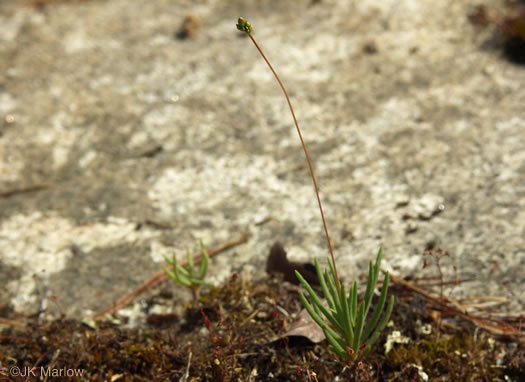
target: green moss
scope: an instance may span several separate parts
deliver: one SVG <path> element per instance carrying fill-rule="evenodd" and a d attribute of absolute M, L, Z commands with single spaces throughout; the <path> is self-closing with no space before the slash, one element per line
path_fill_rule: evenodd
<path fill-rule="evenodd" d="M 500 375 L 499 356 L 491 339 L 483 335 L 478 335 L 476 340 L 471 332 L 465 332 L 452 335 L 435 334 L 428 338 L 405 345 L 401 345 L 396 347 L 385 356 L 388 367 L 394 370 L 401 370 L 406 369 L 407 365 L 416 365 L 421 367 L 421 371 L 428 375 L 431 380 L 445 375 L 454 376 L 454 381 L 488 381 L 493 380 Z"/>
<path fill-rule="evenodd" d="M 346 369 L 329 350 L 326 341 L 314 345 L 302 337 L 283 337 L 301 308 L 296 287 L 282 282 L 282 279 L 268 278 L 253 284 L 233 279 L 224 286 L 202 295 L 199 301 L 193 302 L 179 319 L 158 327 L 147 325 L 137 328 L 124 328 L 109 322 L 99 322 L 98 329 L 89 328 L 76 321 L 66 320 L 36 324 L 27 323 L 27 329 L 7 328 L 0 331 L 0 380 L 4 369 L 14 365 L 31 367 L 38 362 L 40 366 L 66 367 L 82 369 L 85 373 L 81 380 L 109 380 L 118 375 L 119 381 L 146 380 L 181 380 L 189 367 L 189 380 L 212 381 L 263 380 L 271 373 L 276 381 L 304 381 L 315 371 L 318 381 L 330 381 L 338 377 L 340 381 L 418 381 L 425 372 L 429 380 L 448 381 L 502 381 L 506 378 L 516 382 L 525 375 L 525 351 L 521 343 L 493 338 L 469 325 L 463 325 L 465 331 L 454 333 L 448 328 L 421 339 L 414 329 L 414 321 L 433 322 L 423 311 L 414 310 L 405 291 L 399 288 L 391 288 L 397 299 L 393 314 L 396 329 L 412 339 L 409 345 L 396 345 L 385 357 L 383 353 L 385 336 L 381 337 L 361 368 Z M 54 359 L 58 349 L 59 357 Z"/>

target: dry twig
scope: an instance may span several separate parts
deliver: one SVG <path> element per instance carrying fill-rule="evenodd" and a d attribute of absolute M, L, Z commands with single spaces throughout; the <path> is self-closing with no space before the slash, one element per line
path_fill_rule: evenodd
<path fill-rule="evenodd" d="M 512 326 L 500 319 L 498 320 L 491 317 L 484 317 L 470 313 L 465 305 L 456 300 L 450 298 L 446 296 L 435 297 L 428 292 L 409 282 L 400 278 L 391 275 L 390 277 L 392 282 L 402 285 L 408 289 L 419 294 L 429 301 L 462 318 L 470 322 L 476 326 L 497 335 L 517 337 L 521 343 L 525 340 L 525 332 Z"/>
<path fill-rule="evenodd" d="M 37 184 L 31 186 L 8 190 L 6 191 L 0 191 L 0 196 L 1 198 L 5 198 L 10 197 L 17 194 L 27 193 L 46 189 L 50 187 L 50 185 L 44 184 Z"/>

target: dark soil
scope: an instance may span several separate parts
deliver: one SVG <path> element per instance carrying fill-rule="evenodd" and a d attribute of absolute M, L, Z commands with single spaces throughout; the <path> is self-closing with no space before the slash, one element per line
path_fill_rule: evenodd
<path fill-rule="evenodd" d="M 201 296 L 200 300 L 187 307 L 184 316 L 163 315 L 150 316 L 141 328 L 130 329 L 110 322 L 100 322 L 95 329 L 73 320 L 63 319 L 37 325 L 31 318 L 14 316 L 4 309 L 3 316 L 25 325 L 25 329 L 9 324 L 0 333 L 0 378 L 10 381 L 45 380 L 44 372 L 55 372 L 56 376 L 47 380 L 132 381 L 343 381 L 423 381 L 426 375 L 428 380 L 453 381 L 519 381 L 525 377 L 525 348 L 518 342 L 493 336 L 466 323 L 457 322 L 453 325 L 442 325 L 435 319 L 436 311 L 422 299 L 398 285 L 393 285 L 389 290 L 397 299 L 389 326 L 362 365 L 349 367 L 340 362 L 328 348 L 326 340 L 316 345 L 304 337 L 285 337 L 284 335 L 302 308 L 298 296 L 298 287 L 273 276 L 254 284 L 248 284 L 234 276 L 226 285 Z M 410 344 L 394 344 L 392 351 L 385 355 L 385 340 L 395 330 L 410 338 Z M 30 374 L 29 379 L 13 375 L 13 367 Z M 424 324 L 431 328 L 431 334 L 422 334 L 416 329 Z M 66 371 L 81 370 L 82 376 L 65 376 Z"/>

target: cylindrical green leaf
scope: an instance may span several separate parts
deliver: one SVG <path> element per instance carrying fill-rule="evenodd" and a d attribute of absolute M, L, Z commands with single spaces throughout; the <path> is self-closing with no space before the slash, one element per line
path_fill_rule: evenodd
<path fill-rule="evenodd" d="M 314 306 L 323 313 L 323 314 L 332 324 L 336 329 L 338 331 L 342 333 L 343 329 L 339 323 L 334 317 L 324 306 L 322 302 L 305 279 L 302 276 L 298 271 L 295 271 L 296 276 L 299 280 L 302 285 L 304 286 L 311 298 Z"/>
<path fill-rule="evenodd" d="M 208 263 L 209 259 L 207 251 L 201 239 L 200 243 L 201 249 L 201 254 L 202 258 L 201 263 L 199 268 L 198 279 L 203 280 L 207 272 L 208 268 Z"/>
<path fill-rule="evenodd" d="M 316 270 L 317 275 L 324 295 L 327 301 L 328 305 L 331 309 L 335 309 L 335 306 L 332 297 L 331 297 L 326 284 L 325 278 L 322 273 L 317 257 L 314 257 L 314 262 Z"/>
<path fill-rule="evenodd" d="M 189 248 L 186 248 L 187 259 L 187 263 L 186 267 L 185 267 L 191 277 L 189 278 L 195 278 L 195 276 L 193 266 L 193 259 L 191 254 Z"/>
<path fill-rule="evenodd" d="M 386 272 L 380 297 L 375 309 L 374 313 L 371 318 L 368 322 L 366 326 L 362 336 L 364 341 L 370 334 L 379 320 L 380 317 L 383 312 L 384 306 L 386 300 L 388 288 L 388 283 L 389 279 L 388 274 Z"/>
<path fill-rule="evenodd" d="M 361 344 L 361 334 L 362 332 L 365 315 L 365 307 L 363 302 L 362 301 L 359 305 L 359 310 L 357 314 L 356 325 L 355 323 L 354 331 L 354 335 L 352 347 L 354 349 L 358 349 Z"/>
<path fill-rule="evenodd" d="M 370 338 L 366 343 L 371 346 L 376 342 L 380 334 L 388 322 L 389 319 L 393 309 L 394 301 L 394 296 L 390 296 L 389 303 L 382 318 L 371 337 Z"/>
<path fill-rule="evenodd" d="M 341 338 L 337 336 L 335 336 L 331 333 L 327 331 L 324 331 L 325 336 L 331 346 L 333 351 L 340 357 L 344 359 L 348 358 L 347 352 L 345 350 L 345 345 Z"/>
<path fill-rule="evenodd" d="M 350 309 L 346 295 L 344 285 L 344 283 L 341 283 L 342 305 L 344 316 L 342 323 L 345 329 L 345 340 L 348 345 L 352 344 L 353 335 L 354 337 L 352 323 L 350 312 Z M 352 289 L 350 288 L 350 294 Z"/>

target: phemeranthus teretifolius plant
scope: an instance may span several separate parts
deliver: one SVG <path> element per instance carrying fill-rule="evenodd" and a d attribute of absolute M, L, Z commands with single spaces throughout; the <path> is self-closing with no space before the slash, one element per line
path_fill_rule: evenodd
<path fill-rule="evenodd" d="M 388 287 L 388 273 L 385 274 L 383 285 L 379 299 L 373 308 L 372 316 L 368 319 L 373 297 L 379 274 L 382 256 L 382 252 L 380 248 L 375 264 L 370 262 L 367 288 L 365 292 L 364 300 L 358 305 L 357 286 L 356 282 L 350 287 L 347 294 L 344 283 L 339 281 L 336 265 L 315 177 L 311 163 L 291 102 L 284 86 L 270 63 L 253 37 L 251 25 L 245 18 L 239 17 L 236 29 L 248 35 L 270 69 L 282 90 L 287 102 L 304 152 L 311 176 L 331 257 L 329 264 L 330 271 L 322 272 L 317 258 L 315 258 L 315 265 L 318 277 L 327 306 L 326 307 L 308 283 L 299 272 L 295 271 L 297 277 L 308 293 L 312 301 L 310 304 L 302 293 L 300 293 L 301 301 L 312 318 L 322 329 L 333 351 L 344 360 L 353 361 L 359 361 L 368 353 L 389 320 L 395 297 L 391 296 L 385 309 Z"/>
<path fill-rule="evenodd" d="M 164 268 L 165 273 L 173 280 L 177 283 L 192 290 L 193 295 L 195 299 L 199 299 L 200 289 L 201 286 L 209 286 L 211 285 L 203 280 L 207 273 L 209 256 L 205 247 L 201 239 L 200 243 L 202 260 L 197 272 L 195 273 L 192 255 L 190 253 L 189 249 L 186 249 L 187 255 L 187 262 L 185 266 L 177 264 L 175 253 L 172 254 L 172 259 L 170 259 L 165 256 L 164 257 L 167 263 L 171 265 L 173 271 L 167 268 Z"/>
<path fill-rule="evenodd" d="M 336 288 L 335 269 L 330 262 L 330 272 L 326 271 L 323 276 L 317 257 L 315 260 L 315 266 L 322 291 L 328 305 L 326 308 L 322 301 L 299 272 L 295 271 L 296 276 L 306 289 L 312 300 L 312 305 L 308 302 L 304 295 L 300 292 L 301 301 L 312 318 L 322 329 L 334 352 L 344 359 L 359 361 L 366 356 L 386 325 L 390 317 L 394 302 L 394 296 L 390 297 L 386 310 L 384 311 L 388 287 L 388 273 L 385 275 L 381 292 L 379 299 L 375 305 L 371 318 L 367 320 L 379 274 L 383 250 L 379 249 L 375 264 L 370 261 L 367 287 L 365 293 L 364 299 L 358 306 L 357 291 L 357 281 L 351 286 L 346 294 L 344 283 L 340 282 L 340 293 Z"/>

